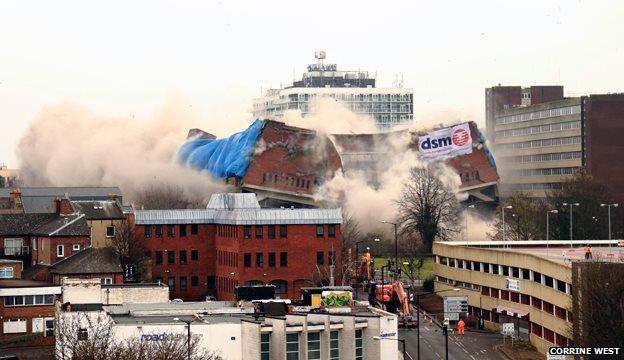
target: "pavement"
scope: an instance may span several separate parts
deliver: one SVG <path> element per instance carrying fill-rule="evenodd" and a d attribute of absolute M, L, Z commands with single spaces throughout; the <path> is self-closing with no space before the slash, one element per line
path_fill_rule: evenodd
<path fill-rule="evenodd" d="M 503 342 L 502 336 L 498 334 L 480 332 L 466 331 L 465 335 L 458 335 L 453 331 L 449 331 L 448 343 L 449 351 L 449 360 L 463 359 L 476 360 L 503 360 L 507 359 L 495 347 Z M 437 324 L 424 320 L 421 316 L 420 340 L 421 352 L 420 360 L 445 360 L 445 337 Z M 406 360 L 417 360 L 417 329 L 399 329 L 399 339 L 406 339 Z M 399 351 L 402 352 L 402 346 L 399 342 Z"/>

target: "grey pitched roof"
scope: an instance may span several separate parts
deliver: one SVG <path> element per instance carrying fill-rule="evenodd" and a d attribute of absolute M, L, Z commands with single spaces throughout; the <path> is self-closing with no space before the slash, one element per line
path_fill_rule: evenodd
<path fill-rule="evenodd" d="M 95 201 L 72 201 L 71 204 L 76 212 L 84 214 L 87 220 L 102 219 L 122 219 L 125 217 L 122 209 L 118 202 L 113 200 L 103 200 L 99 201 Z"/>
<path fill-rule="evenodd" d="M 65 216 L 60 216 L 56 214 L 44 214 L 36 213 L 34 214 L 12 214 L 0 215 L 0 235 L 10 236 L 29 235 L 56 236 L 90 236 L 90 230 L 83 214 L 76 214 Z"/>
<path fill-rule="evenodd" d="M 78 274 L 90 274 L 113 273 L 124 273 L 119 258 L 111 248 L 87 248 L 57 263 L 51 267 L 50 272 L 63 275 Z"/>
<path fill-rule="evenodd" d="M 109 195 L 116 195 L 121 203 L 123 200 L 123 196 L 119 187 L 22 187 L 20 190 L 25 213 L 50 213 L 55 211 L 53 200 L 56 198 L 62 198 L 66 192 L 71 200 L 105 200 L 109 199 Z M 10 188 L 0 188 L 0 198 L 9 198 L 11 189 Z"/>

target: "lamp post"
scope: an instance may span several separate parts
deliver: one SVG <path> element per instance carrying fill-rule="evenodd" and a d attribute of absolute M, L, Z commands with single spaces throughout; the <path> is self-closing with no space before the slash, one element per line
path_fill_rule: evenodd
<path fill-rule="evenodd" d="M 382 223 L 386 224 L 390 224 L 394 226 L 394 230 L 395 248 L 395 277 L 399 277 L 396 279 L 400 279 L 400 272 L 398 262 L 398 246 L 397 227 L 397 223 L 387 221 L 383 220 Z"/>
<path fill-rule="evenodd" d="M 608 224 L 609 240 L 611 240 L 612 239 L 611 234 L 611 210 L 610 212 L 611 207 L 618 207 L 619 204 L 618 203 L 608 204 L 604 204 L 604 203 L 599 206 L 604 207 L 606 206 L 608 209 Z M 609 243 L 609 246 L 611 246 L 611 243 Z"/>
<path fill-rule="evenodd" d="M 572 208 L 574 206 L 579 206 L 579 203 L 564 203 L 561 205 L 565 206 L 569 206 L 570 220 L 570 247 L 572 247 L 573 233 L 573 227 Z"/>
<path fill-rule="evenodd" d="M 520 227 L 519 222 L 520 216 L 517 214 L 513 213 L 512 216 L 513 217 L 516 219 L 517 225 L 517 235 L 518 239 L 516 240 L 520 241 L 521 240 L 520 231 Z"/>
<path fill-rule="evenodd" d="M 187 360 L 190 360 L 191 358 L 191 347 L 190 343 L 191 335 L 191 331 L 190 327 L 192 320 L 184 320 L 176 317 L 172 319 L 175 321 L 179 321 L 185 323 L 187 326 Z"/>
<path fill-rule="evenodd" d="M 382 337 L 378 336 L 374 336 L 373 339 L 378 341 L 381 340 L 394 340 L 399 342 L 402 343 L 403 349 L 403 359 L 407 359 L 406 354 L 406 340 L 404 339 L 394 338 Z"/>
<path fill-rule="evenodd" d="M 465 221 L 465 226 L 464 241 L 467 240 L 468 234 L 468 220 L 469 210 L 475 208 L 475 205 L 473 204 L 467 206 L 467 209 Z"/>
<path fill-rule="evenodd" d="M 417 360 L 420 360 L 420 296 L 432 294 L 436 294 L 444 292 L 454 291 L 455 292 L 461 290 L 458 288 L 455 288 L 451 289 L 437 291 L 434 291 L 425 293 L 421 293 L 415 294 L 416 296 L 416 301 L 417 321 Z M 447 359 L 448 357 L 448 341 L 446 345 L 447 349 Z"/>
<path fill-rule="evenodd" d="M 506 206 L 505 205 L 502 209 L 502 227 L 503 227 L 502 232 L 502 236 L 503 244 L 505 241 L 505 209 L 510 209 L 514 208 L 510 205 Z"/>
<path fill-rule="evenodd" d="M 556 210 L 548 210 L 546 214 L 546 220 L 547 218 L 546 226 L 546 230 L 547 254 L 547 258 L 549 255 L 549 215 L 550 213 L 557 214 L 558 212 L 558 210 L 554 209 Z"/>

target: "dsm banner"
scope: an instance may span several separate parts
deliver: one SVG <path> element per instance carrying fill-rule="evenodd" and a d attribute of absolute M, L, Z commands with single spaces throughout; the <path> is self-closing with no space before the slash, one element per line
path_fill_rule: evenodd
<path fill-rule="evenodd" d="M 419 150 L 423 157 L 431 158 L 441 156 L 454 156 L 466 154 L 470 154 L 472 151 L 472 140 L 470 132 L 470 128 L 468 123 L 464 123 L 456 126 L 439 130 L 420 137 L 419 140 Z"/>

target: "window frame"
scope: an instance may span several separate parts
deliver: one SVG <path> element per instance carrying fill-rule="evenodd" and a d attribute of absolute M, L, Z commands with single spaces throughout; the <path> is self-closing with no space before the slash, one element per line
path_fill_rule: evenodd
<path fill-rule="evenodd" d="M 56 256 L 59 257 L 65 257 L 65 253 L 64 246 L 63 244 L 57 244 L 56 247 Z M 58 251 L 61 250 L 60 252 Z"/>
<path fill-rule="evenodd" d="M 109 238 L 114 238 L 116 233 L 115 228 L 113 225 L 106 227 L 106 237 Z M 112 234 L 108 231 L 112 229 Z"/>

